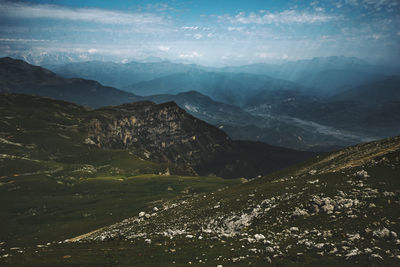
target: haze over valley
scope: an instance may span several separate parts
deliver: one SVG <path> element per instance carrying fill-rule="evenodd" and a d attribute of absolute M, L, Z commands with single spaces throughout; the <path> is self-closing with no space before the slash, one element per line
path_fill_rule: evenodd
<path fill-rule="evenodd" d="M 11 266 L 294 266 L 396 266 L 400 264 L 400 159 L 400 4 L 393 0 L 285 1 L 140 1 L 0 1 L 0 224 L 0 266 Z"/>

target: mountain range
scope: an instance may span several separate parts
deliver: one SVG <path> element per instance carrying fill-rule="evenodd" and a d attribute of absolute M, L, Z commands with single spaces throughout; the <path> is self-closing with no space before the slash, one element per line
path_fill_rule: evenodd
<path fill-rule="evenodd" d="M 7 93 L 20 93 L 40 95 L 68 101 L 87 106 L 96 107 L 111 105 L 116 105 L 128 102 L 136 101 L 141 98 L 127 92 L 113 88 L 104 86 L 96 81 L 77 78 L 68 79 L 61 77 L 46 69 L 38 66 L 31 65 L 21 60 L 17 60 L 10 58 L 0 58 L 0 92 Z"/>
<path fill-rule="evenodd" d="M 35 96 L 12 94 L 1 94 L 2 109 L 6 111 L 2 124 L 2 142 L 7 148 L 9 144 L 25 144 L 18 147 L 22 148 L 32 146 L 35 150 L 17 151 L 32 160 L 54 160 L 60 162 L 70 162 L 69 158 L 75 158 L 84 151 L 94 152 L 99 149 L 128 150 L 137 157 L 154 162 L 176 165 L 186 171 L 177 174 L 215 175 L 227 178 L 258 176 L 305 159 L 315 154 L 308 152 L 301 152 L 250 141 L 233 141 L 222 131 L 213 126 L 195 118 L 180 108 L 173 102 L 169 102 L 158 105 L 148 101 L 105 107 L 93 110 L 88 110 L 84 107 L 66 102 Z M 29 155 L 28 151 L 42 151 L 36 159 L 36 154 Z M 259 162 L 258 158 L 269 159 L 270 164 Z M 37 136 L 47 137 L 41 140 L 35 140 Z"/>
<path fill-rule="evenodd" d="M 190 71 L 201 70 L 210 72 L 227 73 L 242 73 L 253 74 L 272 77 L 278 79 L 294 82 L 315 94 L 322 96 L 330 96 L 344 90 L 384 79 L 385 76 L 400 75 L 400 69 L 396 67 L 378 66 L 356 58 L 351 58 L 334 56 L 332 57 L 324 57 L 305 60 L 292 61 L 272 64 L 262 63 L 241 66 L 225 67 L 219 68 L 202 66 L 194 64 L 185 64 L 159 60 L 142 62 L 133 61 L 128 63 L 116 63 L 100 61 L 77 62 L 53 65 L 49 64 L 42 64 L 61 76 L 70 78 L 75 77 L 96 80 L 105 85 L 121 88 L 129 87 L 136 83 L 158 78 L 172 74 L 183 73 Z"/>
<path fill-rule="evenodd" d="M 169 75 L 135 84 L 136 93 L 142 94 L 148 90 L 156 95 L 140 96 L 114 88 L 103 86 L 97 82 L 78 78 L 63 78 L 46 69 L 9 58 L 0 59 L 2 92 L 28 93 L 56 98 L 96 108 L 111 105 L 148 100 L 160 103 L 174 101 L 182 108 L 194 116 L 219 127 L 235 139 L 261 141 L 269 144 L 303 150 L 327 150 L 398 134 L 399 130 L 397 113 L 399 109 L 397 91 L 399 80 L 396 75 L 377 82 L 347 90 L 330 97 L 318 97 L 310 93 L 306 88 L 291 82 L 256 74 L 224 73 L 207 71 L 198 69 Z M 198 92 L 184 92 L 195 88 Z M 388 97 L 381 96 L 381 90 L 385 93 Z"/>
<path fill-rule="evenodd" d="M 242 265 L 315 266 L 330 265 L 397 266 L 400 256 L 399 202 L 400 137 L 392 137 L 370 142 L 365 141 L 390 134 L 397 135 L 399 130 L 399 77 L 387 75 L 381 80 L 339 91 L 335 94 L 315 95 L 312 88 L 262 74 L 217 72 L 211 70 L 193 69 L 140 82 L 133 85 L 160 94 L 141 96 L 81 78 L 64 78 L 44 68 L 9 58 L 1 58 L 0 66 L 0 204 L 0 266 L 133 266 Z M 326 153 L 304 152 L 258 142 L 233 139 L 255 139 L 308 150 L 336 150 Z M 185 91 L 186 85 L 199 91 Z M 339 148 L 352 142 L 361 144 Z"/>

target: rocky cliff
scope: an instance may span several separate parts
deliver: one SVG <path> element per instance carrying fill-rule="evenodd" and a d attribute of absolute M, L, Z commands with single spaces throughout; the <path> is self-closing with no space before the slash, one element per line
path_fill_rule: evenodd
<path fill-rule="evenodd" d="M 88 127 L 88 137 L 87 142 L 100 148 L 117 149 L 127 149 L 139 156 L 153 161 L 164 162 L 171 162 L 176 164 L 189 166 L 197 173 L 203 175 L 216 175 L 229 178 L 241 176 L 251 178 L 277 169 L 310 157 L 314 154 L 269 146 L 261 143 L 232 141 L 226 134 L 215 127 L 195 118 L 179 107 L 173 102 L 158 104 L 146 101 L 111 107 L 107 107 L 90 112 Z M 266 164 L 267 159 L 270 163 Z"/>
<path fill-rule="evenodd" d="M 108 107 L 93 111 L 89 124 L 88 138 L 90 143 L 102 148 L 107 148 L 130 149 L 139 153 L 146 158 L 159 161 L 170 161 L 180 164 L 187 164 L 190 166 L 197 166 L 202 162 L 213 158 L 220 153 L 231 152 L 233 142 L 222 132 L 216 128 L 204 122 L 193 117 L 177 106 L 174 102 L 170 102 L 158 105 L 151 102 L 139 102 L 137 103 L 127 104 L 116 107 Z"/>

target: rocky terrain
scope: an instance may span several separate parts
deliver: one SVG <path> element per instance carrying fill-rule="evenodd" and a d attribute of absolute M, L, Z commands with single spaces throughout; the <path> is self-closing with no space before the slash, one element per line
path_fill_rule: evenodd
<path fill-rule="evenodd" d="M 223 189 L 210 194 L 194 194 L 185 198 L 151 205 L 136 216 L 110 226 L 64 241 L 68 243 L 82 243 L 87 244 L 120 240 L 129 241 L 132 247 L 143 245 L 147 247 L 162 246 L 166 251 L 160 257 L 166 257 L 178 265 L 202 263 L 229 266 L 234 263 L 262 265 L 268 263 L 280 265 L 292 263 L 321 265 L 326 262 L 333 264 L 396 265 L 400 264 L 399 214 L 400 196 L 399 178 L 400 162 L 400 138 L 396 137 L 376 142 L 363 144 L 332 153 L 309 162 L 241 185 Z M 185 262 L 180 261 L 179 254 L 187 252 L 187 247 L 194 251 L 192 257 L 187 258 Z"/>

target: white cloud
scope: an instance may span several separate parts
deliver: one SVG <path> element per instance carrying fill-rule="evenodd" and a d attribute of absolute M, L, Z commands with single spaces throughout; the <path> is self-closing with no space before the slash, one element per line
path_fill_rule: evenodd
<path fill-rule="evenodd" d="M 115 11 L 93 8 L 72 8 L 54 5 L 41 4 L 15 3 L 5 2 L 0 4 L 0 17 L 7 18 L 48 19 L 56 19 L 76 21 L 94 22 L 104 24 L 124 24 L 128 25 L 137 24 L 160 24 L 165 22 L 164 17 L 149 13 L 131 13 L 119 11 Z"/>
<path fill-rule="evenodd" d="M 161 51 L 166 52 L 170 50 L 170 47 L 166 46 L 158 46 L 158 49 Z"/>
<path fill-rule="evenodd" d="M 172 11 L 177 11 L 176 9 L 170 6 L 166 3 L 156 3 L 154 4 L 146 4 L 145 6 L 141 7 L 141 9 L 148 10 L 154 10 L 159 12 Z"/>
<path fill-rule="evenodd" d="M 193 51 L 193 52 L 185 54 L 180 54 L 179 57 L 185 59 L 190 59 L 202 57 L 202 55 L 195 51 Z"/>
<path fill-rule="evenodd" d="M 181 29 L 183 30 L 198 31 L 209 31 L 213 29 L 212 27 L 207 27 L 191 26 L 182 26 Z"/>
<path fill-rule="evenodd" d="M 201 39 L 203 37 L 202 34 L 194 34 L 193 37 L 198 40 L 199 39 Z"/>
<path fill-rule="evenodd" d="M 98 51 L 98 50 L 94 48 L 90 48 L 89 50 L 88 48 L 88 53 L 91 54 L 99 52 Z"/>
<path fill-rule="evenodd" d="M 381 39 L 383 36 L 380 34 L 372 34 L 371 37 L 376 40 Z"/>
<path fill-rule="evenodd" d="M 362 6 L 367 9 L 369 9 L 375 11 L 379 11 L 383 9 L 387 9 L 389 11 L 394 9 L 392 8 L 398 7 L 399 5 L 399 1 L 397 0 L 344 0 L 344 4 L 346 4 L 352 6 Z M 338 0 L 336 4 L 338 8 L 342 7 L 343 5 Z"/>
<path fill-rule="evenodd" d="M 48 40 L 32 39 L 23 39 L 7 38 L 0 38 L 0 41 L 3 42 L 29 42 L 27 43 L 32 42 L 47 42 Z"/>
<path fill-rule="evenodd" d="M 339 19 L 339 17 L 320 13 L 315 14 L 313 13 L 300 12 L 293 10 L 286 10 L 282 12 L 272 13 L 267 12 L 261 15 L 256 13 L 251 13 L 247 15 L 245 12 L 241 12 L 234 16 L 226 15 L 218 17 L 220 21 L 226 21 L 237 24 L 290 24 L 294 23 L 301 24 L 309 24 L 322 22 L 326 22 Z"/>
<path fill-rule="evenodd" d="M 260 53 L 258 53 L 257 56 L 262 59 L 270 58 L 274 58 L 275 55 L 270 53 L 264 52 Z"/>
<path fill-rule="evenodd" d="M 197 26 L 185 26 L 181 27 L 183 30 L 197 30 L 200 28 Z"/>

